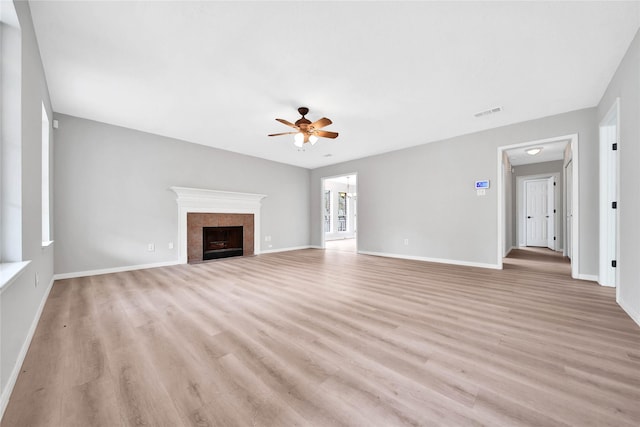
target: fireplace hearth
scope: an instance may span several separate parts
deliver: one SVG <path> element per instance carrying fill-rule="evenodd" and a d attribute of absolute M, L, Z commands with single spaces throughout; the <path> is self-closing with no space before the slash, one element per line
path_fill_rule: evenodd
<path fill-rule="evenodd" d="M 203 252 L 202 259 L 207 260 L 223 258 L 243 255 L 243 226 L 224 226 L 222 227 L 203 227 L 202 232 Z"/>

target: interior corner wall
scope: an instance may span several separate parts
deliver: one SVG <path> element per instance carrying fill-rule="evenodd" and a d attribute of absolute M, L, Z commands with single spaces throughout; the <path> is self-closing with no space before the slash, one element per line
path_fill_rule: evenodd
<path fill-rule="evenodd" d="M 598 105 L 597 112 L 597 123 L 601 121 L 613 105 L 616 98 L 620 98 L 619 161 L 619 206 L 618 210 L 619 220 L 619 251 L 617 255 L 618 283 L 618 302 L 635 320 L 640 326 L 640 264 L 638 260 L 640 256 L 640 228 L 637 223 L 640 216 L 640 193 L 637 188 L 640 181 L 640 93 L 640 31 L 635 37 Z"/>
<path fill-rule="evenodd" d="M 354 172 L 358 172 L 358 239 L 359 251 L 490 266 L 498 266 L 498 242 L 497 147 L 577 133 L 579 137 L 580 175 L 580 274 L 597 274 L 598 256 L 597 250 L 598 234 L 597 195 L 591 191 L 598 186 L 598 139 L 595 107 L 515 124 L 392 152 L 315 169 L 311 173 L 311 243 L 319 246 L 322 232 L 320 178 Z M 473 182 L 482 179 L 491 179 L 491 187 L 484 196 L 477 196 Z M 409 239 L 409 245 L 403 245 L 403 239 Z"/>
<path fill-rule="evenodd" d="M 2 344 L 0 352 L 0 381 L 2 393 L 2 403 L 5 403 L 27 349 L 40 312 L 48 294 L 53 278 L 53 247 L 42 248 L 41 191 L 42 103 L 51 115 L 51 106 L 46 82 L 33 26 L 28 2 L 15 0 L 14 4 L 21 30 L 21 116 L 22 133 L 21 142 L 21 164 L 22 260 L 31 262 L 9 287 L 3 290 L 0 296 L 0 340 Z M 40 282 L 36 285 L 36 273 Z M 55 145 L 52 138 L 49 145 Z"/>
<path fill-rule="evenodd" d="M 513 227 L 512 229 L 513 243 L 514 247 L 519 246 L 517 229 L 519 224 L 517 216 L 518 209 L 516 200 L 518 200 L 517 193 L 519 190 L 517 187 L 517 177 L 556 173 L 559 174 L 559 179 L 556 184 L 556 193 L 555 197 L 556 203 L 556 212 L 557 250 L 564 248 L 564 224 L 565 220 L 563 202 L 562 204 L 563 196 L 563 160 L 552 161 L 523 165 L 513 167 L 514 171 L 512 178 L 512 197 L 514 201 L 511 214 Z"/>
<path fill-rule="evenodd" d="M 56 148 L 54 152 L 55 184 L 56 274 L 64 274 L 123 268 L 130 266 L 169 263 L 178 260 L 178 212 L 175 193 L 169 187 L 177 186 L 228 191 L 267 194 L 262 201 L 261 219 L 262 249 L 275 250 L 309 246 L 309 170 L 139 131 L 57 113 L 54 118 L 59 121 L 59 128 L 55 130 Z M 265 235 L 271 236 L 271 249 L 264 246 Z M 146 249 L 149 243 L 155 244 L 155 251 L 150 252 Z M 169 249 L 169 241 L 174 243 L 173 249 Z"/>

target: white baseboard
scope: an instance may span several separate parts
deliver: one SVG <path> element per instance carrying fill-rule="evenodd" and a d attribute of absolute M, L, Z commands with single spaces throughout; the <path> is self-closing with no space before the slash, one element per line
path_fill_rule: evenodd
<path fill-rule="evenodd" d="M 412 260 L 448 264 L 493 269 L 500 269 L 500 266 L 496 264 L 481 263 L 458 260 L 445 259 L 406 255 L 387 253 L 364 251 L 359 251 L 358 254 L 377 256 Z"/>
<path fill-rule="evenodd" d="M 136 270 L 163 267 L 181 264 L 178 260 L 169 261 L 149 264 L 135 265 L 102 269 L 68 273 L 54 274 L 54 280 L 58 280 L 65 279 L 83 277 L 114 273 Z"/>
<path fill-rule="evenodd" d="M 584 274 L 580 274 L 580 272 L 577 276 L 577 279 L 582 280 L 598 282 L 598 276 L 596 275 Z"/>
<path fill-rule="evenodd" d="M 616 287 L 615 285 L 603 284 L 599 282 L 599 277 L 596 276 L 595 282 L 596 280 L 600 286 L 606 287 L 610 287 L 614 288 Z"/>
<path fill-rule="evenodd" d="M 640 326 L 640 312 L 636 311 L 630 307 L 630 306 L 623 302 L 623 300 L 619 298 L 618 297 L 616 301 L 618 304 L 631 318 L 633 320 Z"/>
<path fill-rule="evenodd" d="M 507 249 L 504 255 L 504 257 L 507 257 L 510 253 L 513 250 L 517 248 L 513 246 L 511 246 L 511 247 Z"/>
<path fill-rule="evenodd" d="M 268 254 L 282 252 L 292 251 L 313 248 L 312 246 L 307 245 L 305 246 L 291 247 L 263 250 L 259 253 L 262 254 Z"/>
<path fill-rule="evenodd" d="M 308 248 L 315 249 L 326 249 L 322 247 L 323 246 L 317 245 L 311 245 L 309 246 L 308 247 Z"/>
<path fill-rule="evenodd" d="M 43 296 L 35 316 L 30 327 L 26 338 L 20 350 L 15 364 L 5 387 L 0 396 L 0 420 L 2 419 L 14 387 L 23 364 L 42 313 L 50 292 L 56 278 L 52 278 Z"/>

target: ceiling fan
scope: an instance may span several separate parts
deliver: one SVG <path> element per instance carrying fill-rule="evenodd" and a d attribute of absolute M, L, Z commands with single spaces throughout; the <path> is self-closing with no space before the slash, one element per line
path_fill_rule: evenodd
<path fill-rule="evenodd" d="M 267 136 L 276 136 L 294 134 L 294 145 L 300 148 L 306 143 L 309 142 L 313 145 L 317 142 L 319 137 L 329 138 L 333 139 L 339 136 L 337 132 L 320 130 L 320 129 L 333 123 L 329 118 L 322 118 L 312 123 L 312 122 L 304 117 L 309 111 L 309 109 L 305 107 L 300 107 L 297 111 L 303 116 L 294 123 L 278 118 L 276 120 L 297 130 L 294 132 L 288 132 L 272 134 Z"/>

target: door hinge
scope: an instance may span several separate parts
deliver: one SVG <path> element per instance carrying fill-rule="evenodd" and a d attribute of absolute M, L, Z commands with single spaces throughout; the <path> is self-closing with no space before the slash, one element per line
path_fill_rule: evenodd
<path fill-rule="evenodd" d="M 553 182 L 553 185 L 556 186 L 556 182 Z"/>
<path fill-rule="evenodd" d="M 553 238 L 554 242 L 556 239 L 555 235 Z"/>
<path fill-rule="evenodd" d="M 612 146 L 612 150 L 615 151 L 617 150 L 618 146 L 618 144 L 617 143 L 613 143 Z"/>
<path fill-rule="evenodd" d="M 612 203 L 612 209 L 617 209 L 617 203 L 618 202 L 614 201 Z"/>
<path fill-rule="evenodd" d="M 618 267 L 617 266 L 617 262 L 616 260 L 612 260 L 611 262 L 611 266 L 614 268 Z"/>
<path fill-rule="evenodd" d="M 556 209 L 554 209 L 553 211 L 554 215 L 556 213 Z"/>

